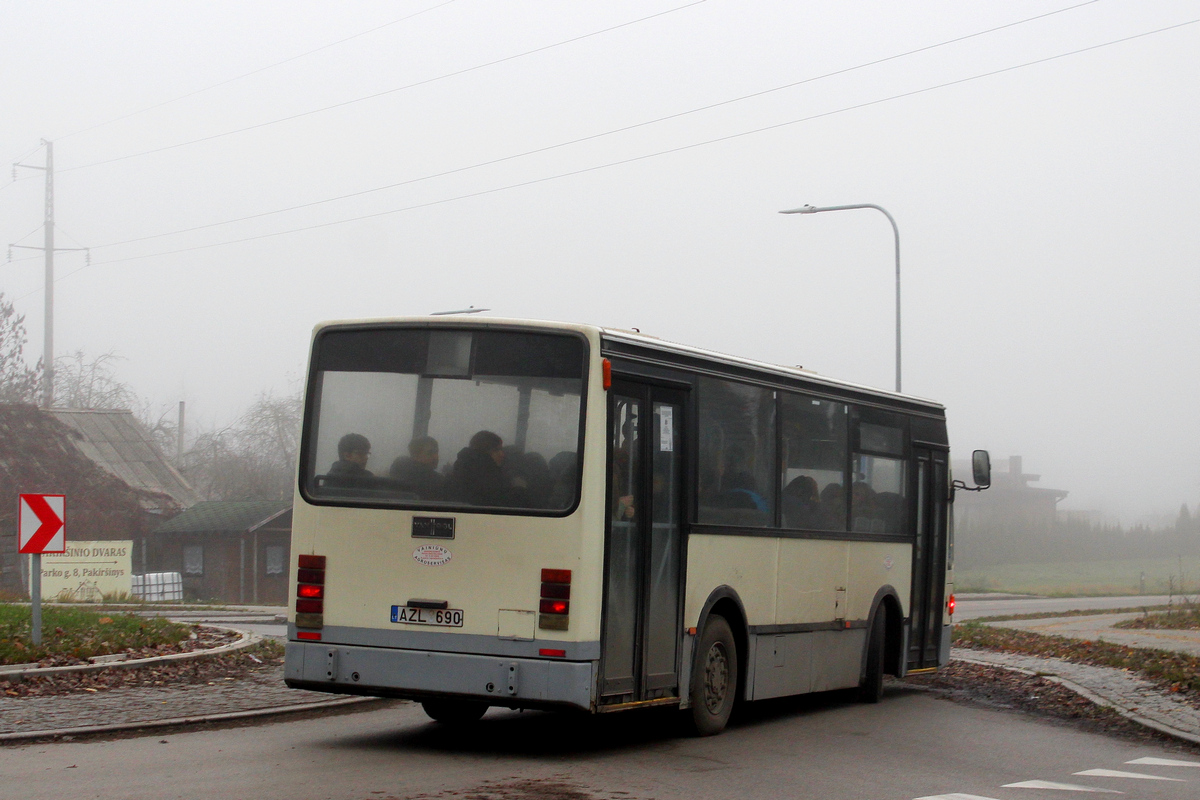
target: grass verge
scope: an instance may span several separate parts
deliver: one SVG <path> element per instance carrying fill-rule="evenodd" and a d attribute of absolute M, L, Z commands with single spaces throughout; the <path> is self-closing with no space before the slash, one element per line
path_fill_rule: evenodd
<path fill-rule="evenodd" d="M 1185 606 L 1169 609 L 1161 613 L 1146 613 L 1140 617 L 1115 623 L 1114 628 L 1136 629 L 1200 630 L 1200 605 L 1190 604 Z"/>
<path fill-rule="evenodd" d="M 30 606 L 21 604 L 0 604 L 0 664 L 16 664 L 65 659 L 82 660 L 95 656 L 126 652 L 153 654 L 154 649 L 189 639 L 192 633 L 191 627 L 159 618 L 144 618 L 133 614 L 108 613 L 73 607 L 42 606 L 42 644 L 37 646 L 32 644 Z"/>
<path fill-rule="evenodd" d="M 1192 698 L 1200 697 L 1200 657 L 1172 651 L 1128 647 L 1108 642 L 1073 639 L 993 626 L 974 621 L 954 625 L 954 641 L 955 646 L 979 648 L 1061 659 L 1084 664 L 1119 668 L 1139 674 L 1170 692 L 1185 692 Z"/>

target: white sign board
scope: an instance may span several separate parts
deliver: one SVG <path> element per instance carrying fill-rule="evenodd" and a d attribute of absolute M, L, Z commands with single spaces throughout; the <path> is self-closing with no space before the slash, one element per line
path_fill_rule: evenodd
<path fill-rule="evenodd" d="M 19 554 L 63 553 L 65 546 L 65 496 L 48 494 L 19 494 Z"/>
<path fill-rule="evenodd" d="M 132 593 L 131 555 L 133 547 L 133 541 L 71 541 L 63 553 L 42 555 L 41 578 L 42 599 L 66 602 L 99 602 L 104 594 Z"/>

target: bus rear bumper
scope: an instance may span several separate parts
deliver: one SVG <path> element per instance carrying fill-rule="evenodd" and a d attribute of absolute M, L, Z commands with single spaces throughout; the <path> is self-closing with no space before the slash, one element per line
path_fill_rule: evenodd
<path fill-rule="evenodd" d="M 286 645 L 285 680 L 288 687 L 336 693 L 414 699 L 454 697 L 514 708 L 565 707 L 592 710 L 596 663 L 491 656 L 470 654 L 288 641 Z"/>

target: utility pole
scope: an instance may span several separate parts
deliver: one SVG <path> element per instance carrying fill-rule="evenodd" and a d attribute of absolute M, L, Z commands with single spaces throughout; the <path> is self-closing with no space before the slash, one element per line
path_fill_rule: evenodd
<path fill-rule="evenodd" d="M 10 244 L 10 248 L 43 249 L 45 258 L 44 324 L 42 406 L 48 408 L 53 405 L 54 375 L 54 352 L 53 341 L 54 319 L 54 254 L 56 250 L 54 243 L 54 187 L 53 142 L 42 139 L 46 149 L 45 166 L 13 164 L 14 179 L 17 167 L 43 170 L 45 175 L 44 246 L 40 248 L 14 244 Z M 88 250 L 88 248 L 57 248 L 61 250 Z"/>
<path fill-rule="evenodd" d="M 53 403 L 54 369 L 53 334 L 54 242 L 53 142 L 43 140 L 46 147 L 45 186 L 44 246 L 45 264 L 44 317 L 43 382 L 43 407 L 50 408 Z"/>

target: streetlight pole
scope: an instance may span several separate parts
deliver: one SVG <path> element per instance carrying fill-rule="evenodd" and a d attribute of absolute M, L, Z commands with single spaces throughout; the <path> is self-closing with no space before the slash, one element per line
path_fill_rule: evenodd
<path fill-rule="evenodd" d="M 874 209 L 884 214 L 890 223 L 894 233 L 895 251 L 895 392 L 901 392 L 901 291 L 900 268 L 900 243 L 898 227 L 892 215 L 884 208 L 875 204 L 852 204 L 839 206 L 817 207 L 808 204 L 800 208 L 785 210 L 778 212 L 784 214 L 810 214 L 834 211 L 861 209 Z"/>

